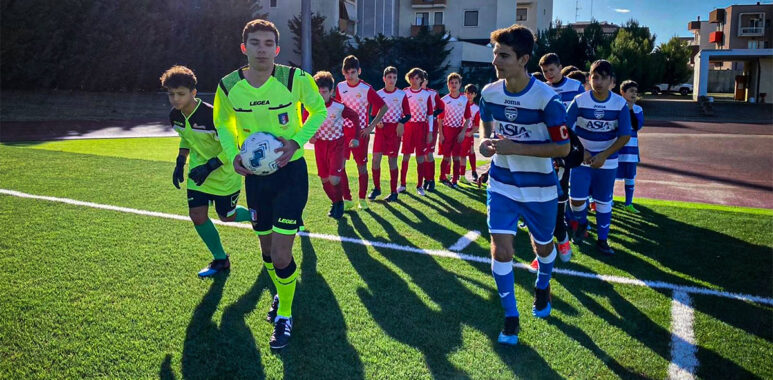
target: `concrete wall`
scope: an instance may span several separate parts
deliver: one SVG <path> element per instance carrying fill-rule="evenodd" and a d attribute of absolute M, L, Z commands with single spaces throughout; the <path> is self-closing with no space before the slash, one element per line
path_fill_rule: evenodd
<path fill-rule="evenodd" d="M 415 25 L 416 14 L 420 12 L 430 12 L 430 25 L 434 19 L 434 12 L 443 12 L 444 24 L 447 32 L 460 39 L 488 39 L 491 31 L 504 26 L 509 26 L 515 23 L 516 5 L 516 0 L 490 0 L 468 1 L 449 0 L 446 7 L 420 8 L 413 8 L 410 0 L 400 0 L 398 35 L 403 36 L 411 36 L 411 25 Z M 478 26 L 464 26 L 464 11 L 478 11 Z"/>
<path fill-rule="evenodd" d="M 743 71 L 729 70 L 708 70 L 708 87 L 707 91 L 711 93 L 729 93 L 734 92 L 735 76 L 743 74 Z"/>

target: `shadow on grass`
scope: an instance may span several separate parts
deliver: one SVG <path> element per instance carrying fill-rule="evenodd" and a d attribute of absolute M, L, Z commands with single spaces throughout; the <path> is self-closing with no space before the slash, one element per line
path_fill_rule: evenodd
<path fill-rule="evenodd" d="M 261 378 L 265 377 L 259 350 L 255 343 L 255 339 L 246 321 L 247 316 L 253 311 L 263 291 L 268 289 L 270 280 L 263 270 L 251 288 L 234 303 L 226 307 L 219 327 L 212 318 L 221 300 L 224 286 L 228 277 L 227 273 L 215 277 L 210 288 L 194 311 L 192 319 L 187 328 L 182 357 L 182 375 L 183 379 L 220 377 L 225 378 Z"/>
<path fill-rule="evenodd" d="M 420 351 L 424 357 L 430 372 L 434 378 L 468 378 L 472 376 L 449 362 L 448 356 L 462 346 L 462 326 L 466 325 L 477 329 L 489 338 L 495 351 L 517 376 L 527 378 L 559 376 L 539 354 L 526 344 L 521 344 L 515 347 L 499 347 L 496 338 L 502 326 L 502 316 L 494 288 L 488 288 L 489 298 L 484 298 L 470 291 L 454 273 L 449 272 L 439 265 L 433 257 L 412 254 L 374 247 L 381 255 L 404 271 L 417 286 L 421 288 L 438 307 L 430 305 L 415 293 L 401 277 L 370 255 L 366 247 L 358 245 L 346 245 L 344 250 L 353 266 L 368 286 L 358 291 L 360 298 L 374 319 L 389 336 Z M 339 235 L 344 236 L 360 235 L 363 239 L 372 240 L 373 236 L 359 215 L 351 215 L 352 227 L 345 223 L 339 224 Z M 412 245 L 394 228 L 373 212 L 373 217 L 386 228 L 391 241 L 401 244 Z"/>
<path fill-rule="evenodd" d="M 301 266 L 301 277 L 293 303 L 293 316 L 296 323 L 293 327 L 292 342 L 288 347 L 279 352 L 279 356 L 284 362 L 284 377 L 288 379 L 308 377 L 335 379 L 364 379 L 363 366 L 357 351 L 349 342 L 347 336 L 347 328 L 343 314 L 336 298 L 326 280 L 317 270 L 317 255 L 309 236 L 299 237 L 303 254 Z"/>

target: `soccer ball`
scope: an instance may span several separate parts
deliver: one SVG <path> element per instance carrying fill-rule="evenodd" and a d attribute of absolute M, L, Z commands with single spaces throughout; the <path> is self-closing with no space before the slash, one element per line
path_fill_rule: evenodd
<path fill-rule="evenodd" d="M 274 136 L 268 133 L 262 132 L 256 132 L 247 137 L 242 146 L 240 152 L 243 166 L 254 174 L 261 176 L 273 174 L 279 168 L 276 161 L 282 154 L 274 151 L 284 145 Z"/>

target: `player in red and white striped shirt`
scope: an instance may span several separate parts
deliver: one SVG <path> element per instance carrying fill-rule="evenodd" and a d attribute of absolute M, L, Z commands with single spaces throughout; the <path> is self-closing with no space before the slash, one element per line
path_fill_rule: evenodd
<path fill-rule="evenodd" d="M 438 119 L 438 115 L 443 112 L 445 104 L 441 99 L 437 91 L 428 87 L 428 73 L 423 70 L 423 77 L 422 88 L 428 91 L 432 94 L 431 98 L 432 102 L 433 112 L 429 119 L 430 130 L 432 131 L 432 139 L 427 147 L 427 151 L 425 157 L 425 178 L 424 189 L 430 191 L 434 191 L 435 187 L 435 165 L 434 154 L 437 145 L 439 133 L 442 129 L 442 124 Z"/>
<path fill-rule="evenodd" d="M 403 158 L 400 175 L 401 185 L 398 189 L 398 193 L 406 190 L 406 181 L 408 166 L 411 154 L 416 154 L 417 168 L 417 193 L 424 196 L 423 182 L 425 171 L 424 161 L 428 145 L 432 140 L 431 127 L 428 123 L 429 118 L 432 114 L 432 105 L 429 92 L 421 88 L 421 83 L 423 79 L 422 69 L 416 68 L 412 68 L 405 76 L 406 81 L 411 85 L 404 90 L 408 99 L 411 118 L 405 124 L 405 129 L 402 140 L 402 150 Z"/>
<path fill-rule="evenodd" d="M 338 83 L 336 90 L 336 99 L 355 111 L 358 115 L 362 129 L 358 136 L 347 135 L 347 140 L 359 138 L 359 147 L 350 150 L 358 168 L 359 188 L 359 205 L 361 209 L 367 209 L 368 205 L 366 200 L 368 181 L 367 163 L 370 134 L 386 112 L 388 108 L 381 98 L 370 85 L 359 79 L 361 71 L 359 61 L 355 56 L 351 55 L 344 58 L 342 72 L 347 81 Z M 355 206 L 351 199 L 351 193 L 348 183 L 348 178 L 344 175 L 343 183 L 344 189 L 345 210 L 353 210 Z M 368 120 L 370 115 L 375 115 L 370 124 Z M 348 151 L 345 157 L 349 158 Z"/>
<path fill-rule="evenodd" d="M 441 164 L 441 171 L 440 178 L 441 182 L 456 189 L 460 171 L 460 164 L 462 143 L 469 128 L 470 118 L 470 105 L 466 96 L 460 92 L 462 78 L 459 74 L 454 72 L 448 75 L 447 82 L 449 93 L 441 99 L 444 104 L 444 110 L 438 117 L 442 126 L 439 137 L 440 147 L 440 153 L 443 157 Z M 451 168 L 451 161 L 453 158 L 453 171 L 452 180 L 449 182 L 447 177 Z"/>
<path fill-rule="evenodd" d="M 327 117 L 309 142 L 315 145 L 315 154 L 318 171 L 325 192 L 333 203 L 328 216 L 338 219 L 342 217 L 344 209 L 341 179 L 344 174 L 345 154 L 347 145 L 344 135 L 344 121 L 348 120 L 356 135 L 360 129 L 359 118 L 357 113 L 338 101 L 333 100 L 331 96 L 334 85 L 334 80 L 332 74 L 326 71 L 321 71 L 314 74 L 314 79 L 326 104 L 327 110 Z M 358 139 L 352 139 L 349 143 L 349 148 L 357 148 L 359 144 Z"/>
<path fill-rule="evenodd" d="M 478 105 L 475 103 L 475 99 L 478 94 L 478 87 L 472 84 L 468 84 L 465 88 L 465 92 L 470 106 L 471 121 L 461 148 L 461 169 L 460 173 L 461 181 L 466 183 L 465 175 L 466 171 L 466 162 L 469 158 L 473 179 L 477 181 L 478 177 L 476 169 L 476 156 L 474 146 L 474 132 L 478 130 L 480 123 L 480 113 Z"/>
<path fill-rule="evenodd" d="M 386 201 L 391 202 L 396 201 L 398 196 L 397 189 L 398 174 L 397 169 L 397 156 L 399 152 L 401 138 L 404 132 L 404 123 L 410 120 L 410 106 L 405 92 L 395 87 L 397 80 L 397 68 L 390 66 L 384 70 L 383 80 L 386 87 L 376 92 L 389 107 L 376 129 L 373 150 L 372 172 L 374 188 L 369 196 L 369 200 L 374 200 L 381 194 L 380 183 L 380 166 L 382 155 L 387 155 L 390 173 L 390 194 Z"/>

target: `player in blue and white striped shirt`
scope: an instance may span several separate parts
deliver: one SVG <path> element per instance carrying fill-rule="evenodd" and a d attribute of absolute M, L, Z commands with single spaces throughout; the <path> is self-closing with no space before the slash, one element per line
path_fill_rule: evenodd
<path fill-rule="evenodd" d="M 631 138 L 627 144 L 619 151 L 619 162 L 617 172 L 617 180 L 625 180 L 625 204 L 624 209 L 633 213 L 639 213 L 639 211 L 632 205 L 637 165 L 639 161 L 638 132 L 643 126 L 644 120 L 643 109 L 638 105 L 634 104 L 638 94 L 638 85 L 635 81 L 627 80 L 621 84 L 620 91 L 622 97 L 626 100 L 631 116 L 632 129 Z"/>
<path fill-rule="evenodd" d="M 499 80 L 486 86 L 481 92 L 480 108 L 482 141 L 479 149 L 482 155 L 493 158 L 489 174 L 487 222 L 491 236 L 492 272 L 505 313 L 505 326 L 498 339 L 500 343 L 513 345 L 518 342 L 519 316 L 514 295 L 513 258 L 518 219 L 522 217 L 528 226 L 539 262 L 539 268 L 535 289 L 535 299 L 531 314 L 542 319 L 550 315 L 551 308 L 549 283 L 554 262 L 557 255 L 552 236 L 557 208 L 558 183 L 550 158 L 566 156 L 569 152 L 569 137 L 566 122 L 565 108 L 551 87 L 527 74 L 526 66 L 534 47 L 534 36 L 530 30 L 518 24 L 491 32 L 494 57 L 493 63 Z M 496 131 L 496 138 L 491 138 L 492 131 Z"/>
<path fill-rule="evenodd" d="M 554 53 L 547 53 L 540 58 L 539 65 L 547 84 L 552 87 L 559 96 L 563 104 L 567 108 L 574 98 L 585 91 L 583 84 L 576 80 L 566 77 L 562 75 L 562 66 L 558 55 Z"/>
<path fill-rule="evenodd" d="M 592 90 L 579 95 L 574 99 L 567 111 L 567 123 L 579 137 L 585 149 L 585 160 L 583 165 L 572 170 L 570 177 L 570 201 L 572 211 L 580 224 L 574 234 L 575 244 L 580 244 L 583 239 L 583 232 L 587 227 L 587 200 L 590 194 L 596 202 L 596 217 L 598 233 L 597 247 L 601 253 L 610 255 L 614 254 L 607 241 L 611 220 L 613 188 L 618 165 L 618 151 L 629 141 L 631 133 L 631 124 L 629 111 L 625 99 L 609 90 L 611 79 L 613 73 L 611 64 L 605 60 L 597 60 L 591 65 L 590 78 Z"/>

